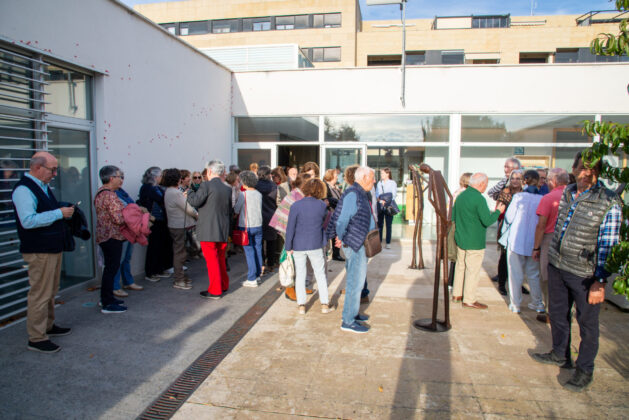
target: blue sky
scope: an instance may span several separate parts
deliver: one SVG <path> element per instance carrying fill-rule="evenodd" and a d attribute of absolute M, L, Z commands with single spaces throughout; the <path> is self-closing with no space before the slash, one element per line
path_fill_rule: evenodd
<path fill-rule="evenodd" d="M 431 0 L 407 0 L 407 19 L 420 18 L 431 18 L 435 16 L 446 16 L 492 14 L 530 15 L 531 11 L 531 0 L 443 0 L 439 1 Z M 614 9 L 614 3 L 607 0 L 532 0 L 535 2 L 534 15 L 573 14 L 582 14 L 592 10 L 607 10 Z M 373 6 L 366 6 L 365 0 L 360 0 L 362 15 L 364 20 L 396 19 L 400 17 L 399 7 L 395 5 Z M 131 7 L 136 4 L 161 2 L 167 0 L 120 0 Z M 228 0 L 215 0 L 219 1 L 230 1 Z"/>

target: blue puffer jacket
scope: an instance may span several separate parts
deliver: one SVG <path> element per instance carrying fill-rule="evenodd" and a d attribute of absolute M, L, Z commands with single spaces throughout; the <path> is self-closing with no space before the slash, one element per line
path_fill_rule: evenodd
<path fill-rule="evenodd" d="M 344 194 L 339 201 L 332 217 L 327 227 L 326 231 L 328 238 L 333 238 L 339 236 L 343 243 L 357 252 L 363 245 L 370 227 L 373 216 L 371 206 L 364 189 L 357 183 L 356 183 L 345 190 Z M 355 214 L 351 215 L 345 231 L 342 235 L 338 235 L 336 230 L 340 215 L 341 215 L 345 199 L 352 191 L 357 198 L 356 203 L 357 210 Z"/>

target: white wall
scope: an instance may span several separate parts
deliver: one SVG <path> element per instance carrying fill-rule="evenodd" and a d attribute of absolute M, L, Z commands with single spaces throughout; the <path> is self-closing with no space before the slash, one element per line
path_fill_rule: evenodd
<path fill-rule="evenodd" d="M 95 76 L 94 110 L 96 158 L 92 173 L 95 178 L 101 165 L 112 164 L 121 167 L 126 175 L 124 187 L 133 197 L 137 197 L 142 173 L 149 166 L 201 169 L 208 160 L 218 158 L 229 164 L 231 153 L 231 73 L 201 53 L 194 50 L 124 6 L 112 0 L 2 0 L 0 16 L 0 35 L 9 42 L 42 50 L 44 56 L 50 55 L 88 70 L 95 69 L 103 73 Z M 141 251 L 134 260 L 134 273 L 143 271 Z"/>
<path fill-rule="evenodd" d="M 505 66 L 499 65 L 449 66 L 425 66 L 406 68 L 406 108 L 400 104 L 401 74 L 399 68 L 364 68 L 238 73 L 233 75 L 234 83 L 233 115 L 290 115 L 411 112 L 430 113 L 627 113 L 629 109 L 629 96 L 627 90 L 629 63 L 617 64 L 569 64 Z"/>

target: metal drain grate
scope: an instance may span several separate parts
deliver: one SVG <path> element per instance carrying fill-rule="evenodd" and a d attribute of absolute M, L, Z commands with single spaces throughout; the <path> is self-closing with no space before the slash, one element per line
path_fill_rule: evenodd
<path fill-rule="evenodd" d="M 162 395 L 157 398 L 137 419 L 145 420 L 169 419 L 218 365 L 262 316 L 281 294 L 283 290 L 277 283 L 264 295 L 227 331 L 214 343 L 177 378 Z"/>

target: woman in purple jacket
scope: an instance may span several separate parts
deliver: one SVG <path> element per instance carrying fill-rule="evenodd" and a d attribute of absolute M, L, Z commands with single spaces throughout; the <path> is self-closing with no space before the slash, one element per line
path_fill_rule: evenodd
<path fill-rule="evenodd" d="M 296 202 L 291 206 L 287 224 L 285 246 L 286 251 L 294 257 L 296 276 L 295 285 L 300 314 L 305 314 L 306 294 L 305 280 L 306 276 L 306 258 L 309 258 L 317 282 L 322 313 L 332 312 L 335 308 L 329 305 L 327 281 L 325 270 L 325 258 L 323 250 L 325 239 L 323 225 L 327 214 L 326 205 L 322 200 L 326 195 L 326 188 L 324 182 L 316 178 L 308 181 L 301 187 L 304 198 Z"/>

